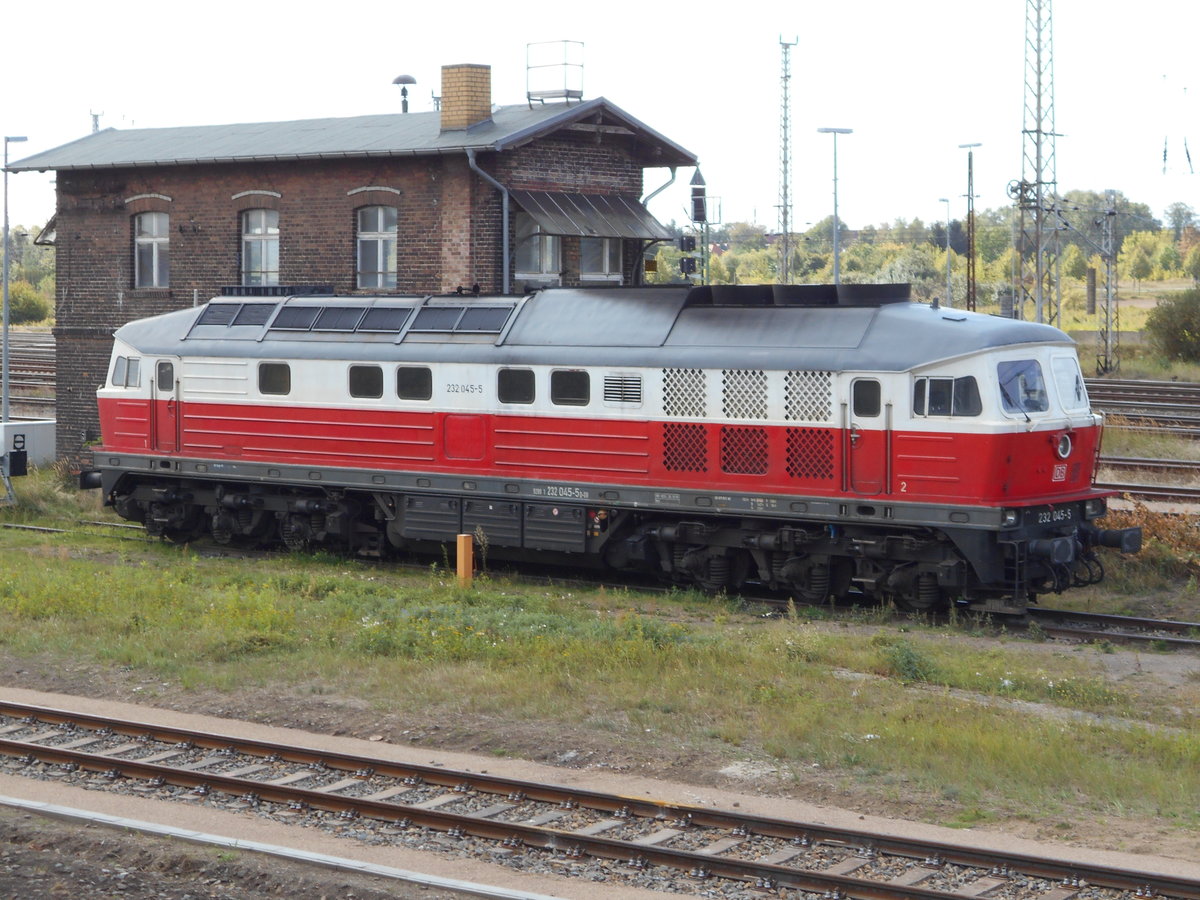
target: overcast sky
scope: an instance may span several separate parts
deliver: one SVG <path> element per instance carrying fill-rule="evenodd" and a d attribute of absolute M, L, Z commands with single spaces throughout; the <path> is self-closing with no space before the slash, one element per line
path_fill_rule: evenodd
<path fill-rule="evenodd" d="M 304 7 L 294 2 L 145 2 L 63 0 L 50 6 L 29 2 L 7 4 L 3 32 L 6 90 L 0 116 L 3 135 L 28 135 L 28 143 L 9 145 L 10 162 L 84 137 L 98 112 L 101 127 L 130 128 L 318 118 L 400 111 L 396 75 L 411 74 L 410 110 L 430 110 L 444 63 L 490 64 L 495 103 L 524 103 L 527 43 L 568 39 L 582 42 L 584 97 L 602 96 L 698 156 L 710 195 L 722 198 L 723 221 L 750 221 L 776 228 L 780 193 L 781 39 L 799 41 L 791 52 L 792 222 L 798 231 L 832 212 L 832 140 L 819 127 L 853 128 L 838 140 L 839 214 L 851 228 L 903 219 L 944 220 L 948 197 L 954 219 L 966 215 L 966 143 L 982 143 L 975 153 L 977 209 L 1010 205 L 1006 185 L 1021 177 L 1026 3 L 1022 0 L 846 0 L 786 5 L 610 2 L 602 5 L 527 0 L 521 3 L 359 1 Z M 1200 211 L 1200 181 L 1188 171 L 1184 141 L 1200 167 L 1200 72 L 1194 64 L 1200 5 L 1176 0 L 1059 0 L 1054 5 L 1054 67 L 1058 189 L 1119 190 L 1158 214 L 1178 200 Z M 10 218 L 14 224 L 41 225 L 55 208 L 51 175 L 9 175 Z M 650 206 L 660 220 L 685 220 L 689 169 Z M 647 192 L 666 180 L 668 172 L 649 170 Z"/>

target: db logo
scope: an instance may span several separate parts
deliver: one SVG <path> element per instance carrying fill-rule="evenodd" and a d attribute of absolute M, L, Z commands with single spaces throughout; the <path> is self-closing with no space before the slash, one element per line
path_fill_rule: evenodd
<path fill-rule="evenodd" d="M 1062 482 L 1066 480 L 1067 466 L 1066 464 L 1058 464 L 1053 467 L 1052 481 L 1057 482 Z"/>

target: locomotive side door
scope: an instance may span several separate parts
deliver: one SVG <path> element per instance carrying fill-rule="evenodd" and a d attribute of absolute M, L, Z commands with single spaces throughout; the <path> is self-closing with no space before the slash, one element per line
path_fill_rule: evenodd
<path fill-rule="evenodd" d="M 849 487 L 852 492 L 864 495 L 875 495 L 881 493 L 884 487 L 888 438 L 887 427 L 883 414 L 880 381 L 872 378 L 857 378 L 852 381 L 850 412 L 846 438 L 849 446 L 846 455 L 849 472 Z"/>
<path fill-rule="evenodd" d="M 169 359 L 160 359 L 155 362 L 153 376 L 151 380 L 151 432 L 153 443 L 152 448 L 163 452 L 178 452 L 180 444 L 180 430 L 179 385 L 177 375 L 177 360 Z"/>

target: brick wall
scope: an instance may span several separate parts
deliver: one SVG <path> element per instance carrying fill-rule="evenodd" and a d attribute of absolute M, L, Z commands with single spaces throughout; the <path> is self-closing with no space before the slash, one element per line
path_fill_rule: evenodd
<path fill-rule="evenodd" d="M 356 209 L 374 204 L 398 207 L 398 293 L 442 293 L 479 284 L 485 294 L 502 291 L 502 206 L 500 194 L 469 170 L 465 156 L 452 154 L 439 157 L 186 166 L 119 170 L 63 171 L 58 173 L 57 246 L 58 442 L 60 454 L 76 462 L 86 461 L 85 443 L 97 437 L 98 425 L 94 392 L 106 374 L 111 333 L 124 322 L 206 302 L 224 286 L 240 283 L 240 213 L 264 207 L 279 210 L 280 284 L 330 284 L 337 293 L 356 293 Z M 541 140 L 504 155 L 480 154 L 479 164 L 505 185 L 533 189 L 640 194 L 643 174 L 618 141 L 601 142 L 570 137 Z M 152 210 L 170 215 L 170 288 L 134 289 L 133 215 Z M 636 254 L 636 241 L 626 248 L 627 261 Z M 570 259 L 579 259 L 577 239 Z"/>

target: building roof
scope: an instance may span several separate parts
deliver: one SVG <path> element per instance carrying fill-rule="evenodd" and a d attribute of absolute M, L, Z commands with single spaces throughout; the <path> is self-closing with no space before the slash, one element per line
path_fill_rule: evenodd
<path fill-rule="evenodd" d="M 646 167 L 693 166 L 697 157 L 602 98 L 574 104 L 515 105 L 495 108 L 490 119 L 463 130 L 442 131 L 439 111 L 258 123 L 119 130 L 110 128 L 9 164 L 9 172 L 190 165 L 218 163 L 439 155 L 467 151 L 507 151 L 560 130 L 590 132 L 605 140 L 608 135 L 634 140 L 634 156 Z"/>

